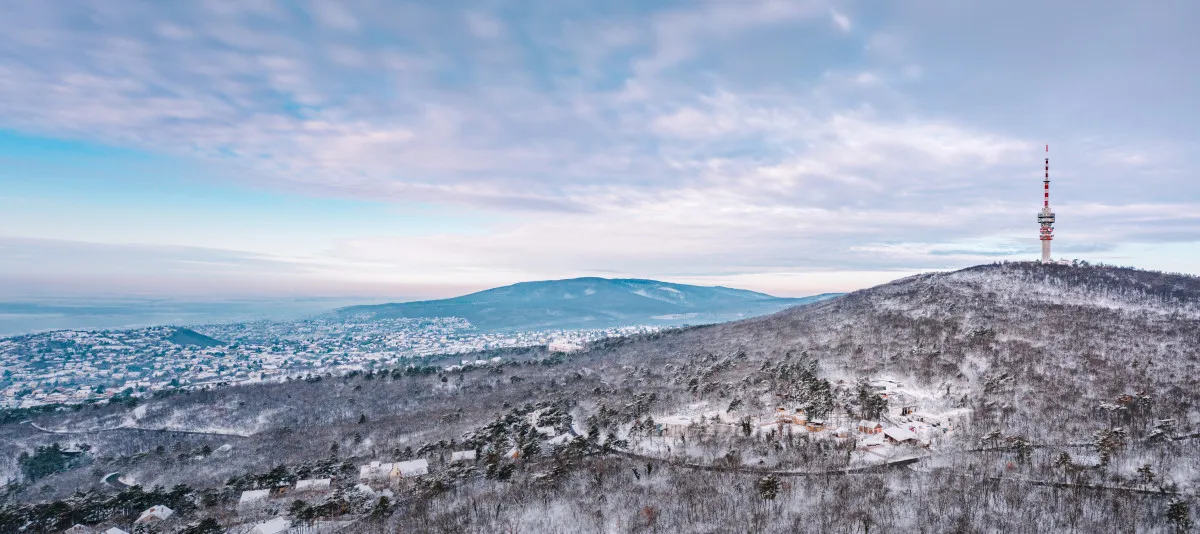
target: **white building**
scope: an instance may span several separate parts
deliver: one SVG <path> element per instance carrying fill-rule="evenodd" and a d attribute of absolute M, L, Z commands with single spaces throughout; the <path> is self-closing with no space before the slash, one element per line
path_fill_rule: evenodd
<path fill-rule="evenodd" d="M 364 481 L 415 477 L 428 474 L 428 461 L 423 459 L 402 462 L 388 463 L 372 462 L 366 465 L 360 466 L 359 479 Z"/>
<path fill-rule="evenodd" d="M 301 480 L 296 483 L 295 490 L 297 492 L 312 491 L 329 491 L 331 483 L 331 478 L 324 478 L 322 479 L 311 479 Z"/>
<path fill-rule="evenodd" d="M 249 490 L 243 491 L 239 499 L 238 506 L 244 506 L 260 502 L 265 501 L 269 498 L 270 490 L 268 489 L 262 489 L 258 490 Z"/>
<path fill-rule="evenodd" d="M 368 464 L 360 466 L 359 480 L 370 480 L 383 479 L 388 477 L 393 467 L 393 463 L 382 463 L 378 461 L 373 461 Z"/>
<path fill-rule="evenodd" d="M 173 510 L 163 505 L 155 505 L 143 512 L 134 523 L 137 524 L 143 524 L 156 522 L 166 520 L 174 514 Z"/>
<path fill-rule="evenodd" d="M 892 427 L 890 428 L 884 429 L 883 434 L 889 441 L 896 443 L 916 443 L 919 437 L 913 432 L 905 428 L 897 427 Z"/>
<path fill-rule="evenodd" d="M 414 477 L 428 474 L 428 462 L 424 459 L 418 459 L 416 460 L 401 462 L 396 462 L 391 472 L 393 477 L 398 476 L 404 478 Z"/>
<path fill-rule="evenodd" d="M 476 458 L 476 450 L 467 450 L 465 451 L 456 451 L 452 453 L 450 461 L 453 463 L 463 461 L 474 461 Z"/>

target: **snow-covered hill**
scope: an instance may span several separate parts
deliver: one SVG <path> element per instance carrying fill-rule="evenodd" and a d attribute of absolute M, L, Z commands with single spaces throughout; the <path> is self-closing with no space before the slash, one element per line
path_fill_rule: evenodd
<path fill-rule="evenodd" d="M 919 275 L 769 316 L 687 331 L 671 338 L 614 349 L 608 357 L 620 362 L 654 366 L 685 363 L 685 355 L 746 353 L 744 368 L 727 373 L 734 380 L 761 362 L 803 357 L 817 362 L 831 380 L 890 375 L 927 388 L 959 392 L 963 404 L 977 408 L 985 420 L 992 418 L 1012 431 L 1049 437 L 1088 436 L 1101 425 L 1093 412 L 1121 395 L 1144 392 L 1155 399 L 1157 414 L 1200 429 L 1200 404 L 1193 400 L 1200 370 L 1200 278 L 1121 268 L 1013 263 L 980 266 L 955 272 Z M 745 386 L 733 386 L 724 393 L 734 395 Z"/>
<path fill-rule="evenodd" d="M 500 362 L 463 366 L 457 358 L 414 360 L 415 365 L 154 397 L 135 409 L 119 404 L 14 417 L 0 429 L 0 459 L 69 438 L 91 445 L 94 465 L 48 476 L 16 493 L 10 517 L 29 518 L 45 509 L 28 503 L 72 498 L 70 491 L 102 485 L 98 474 L 120 472 L 150 487 L 188 484 L 198 494 L 229 495 L 225 503 L 192 513 L 229 518 L 238 491 L 324 473 L 340 490 L 328 498 L 351 518 L 368 518 L 372 504 L 336 501 L 360 483 L 357 467 L 373 461 L 427 460 L 430 474 L 390 485 L 400 505 L 382 531 L 498 532 L 518 524 L 523 532 L 581 531 L 585 517 L 596 531 L 735 532 L 825 532 L 884 532 L 1177 532 L 1200 490 L 1200 407 L 1195 391 L 1200 370 L 1200 278 L 1109 267 L 1026 264 L 997 264 L 912 277 L 820 302 L 742 321 L 600 341 L 580 352 L 552 355 L 542 348 L 508 352 Z M 929 422 L 892 404 L 903 399 L 948 424 L 917 428 L 923 443 L 880 444 L 886 438 L 859 430 L 858 420 L 872 419 L 892 429 Z M 816 415 L 814 398 L 823 403 L 832 428 L 785 428 L 780 419 L 798 405 Z M 840 476 L 839 469 L 864 465 L 871 455 L 908 462 L 895 470 Z M 452 454 L 476 449 L 475 463 L 455 465 Z M 132 417 L 139 428 L 92 431 Z M 870 417 L 866 409 L 886 394 L 890 405 Z M 634 294 L 654 287 L 626 286 L 619 290 L 650 302 L 661 301 Z M 0 474 L 18 472 L 18 463 L 0 461 Z M 287 495 L 274 501 L 282 511 L 296 507 Z M 584 299 L 589 286 L 569 294 Z M 215 453 L 229 442 L 232 454 Z M 774 481 L 762 470 L 778 468 Z"/>
<path fill-rule="evenodd" d="M 609 279 L 592 277 L 561 280 L 520 283 L 449 299 L 350 307 L 337 311 L 344 316 L 379 318 L 461 317 L 483 330 L 523 330 L 597 328 L 633 325 L 665 325 L 714 323 L 757 316 L 834 296 L 824 295 L 802 298 L 781 298 L 757 292 L 721 287 L 698 286 L 637 279 Z"/>

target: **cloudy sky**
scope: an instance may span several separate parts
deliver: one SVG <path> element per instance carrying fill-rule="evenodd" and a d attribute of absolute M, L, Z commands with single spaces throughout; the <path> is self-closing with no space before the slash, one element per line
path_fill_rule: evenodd
<path fill-rule="evenodd" d="M 523 280 L 584 276 L 631 276 L 737 286 L 789 296 L 854 289 L 920 271 L 1035 258 L 1044 144 L 1049 144 L 1057 225 L 1056 256 L 1200 274 L 1200 104 L 1199 3 L 1193 0 L 1041 2 L 754 0 L 668 2 L 544 0 L 477 2 L 366 1 L 80 2 L 6 2 L 0 13 L 0 296 L 109 294 L 441 296 Z"/>

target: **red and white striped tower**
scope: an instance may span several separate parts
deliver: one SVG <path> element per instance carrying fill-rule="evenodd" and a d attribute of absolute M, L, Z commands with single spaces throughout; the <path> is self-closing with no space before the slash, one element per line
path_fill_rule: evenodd
<path fill-rule="evenodd" d="M 1045 159 L 1044 192 L 1044 205 L 1038 216 L 1038 221 L 1040 225 L 1040 236 L 1042 255 L 1041 263 L 1050 263 L 1051 243 L 1053 237 L 1053 225 L 1055 221 L 1055 214 L 1050 210 L 1049 199 L 1050 195 L 1049 160 L 1048 156 Z M 1046 145 L 1046 151 L 1048 155 L 1048 146 Z"/>

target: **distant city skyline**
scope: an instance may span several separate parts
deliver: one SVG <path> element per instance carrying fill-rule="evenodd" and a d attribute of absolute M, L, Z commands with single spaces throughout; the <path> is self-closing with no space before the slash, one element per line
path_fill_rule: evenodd
<path fill-rule="evenodd" d="M 743 288 L 785 297 L 847 291 L 922 272 L 1004 260 L 1038 260 L 1043 146 L 1051 146 L 1056 257 L 1200 274 L 1199 104 L 1193 93 L 1200 79 L 1197 2 L 864 2 L 860 1 L 536 2 L 225 1 L 168 3 L 116 1 L 101 2 L 16 2 L 0 19 L 0 298 L 132 295 L 186 297 L 290 296 L 440 298 L 521 281 L 593 276 L 642 278 Z"/>

